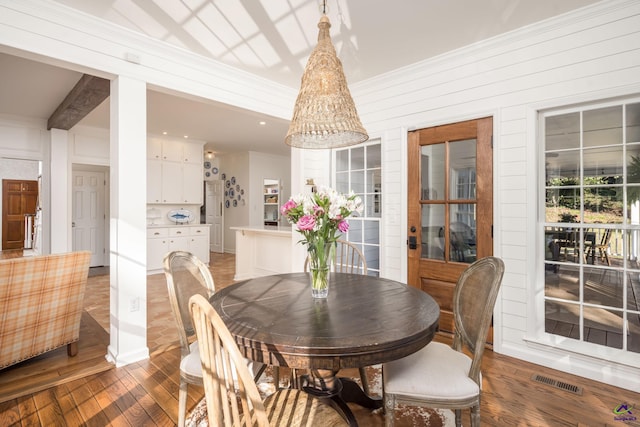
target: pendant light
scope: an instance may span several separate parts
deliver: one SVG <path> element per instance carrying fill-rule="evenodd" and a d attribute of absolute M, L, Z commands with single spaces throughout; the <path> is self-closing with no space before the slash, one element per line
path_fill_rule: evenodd
<path fill-rule="evenodd" d="M 330 37 L 329 29 L 331 25 L 326 13 L 326 0 L 323 4 L 323 14 L 318 25 L 319 30 L 317 47 L 312 51 L 302 76 L 301 87 L 294 108 L 293 117 L 284 142 L 292 147 L 310 149 L 323 149 L 343 147 L 361 143 L 367 140 L 368 136 L 360 121 L 345 78 L 341 62 L 338 58 Z"/>

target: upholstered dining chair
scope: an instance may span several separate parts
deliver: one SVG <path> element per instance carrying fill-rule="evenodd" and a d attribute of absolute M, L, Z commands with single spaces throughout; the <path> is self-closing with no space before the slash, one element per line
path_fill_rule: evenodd
<path fill-rule="evenodd" d="M 487 257 L 478 260 L 466 268 L 458 280 L 454 291 L 453 310 L 455 326 L 453 342 L 451 346 L 437 342 L 432 342 L 422 349 L 413 354 L 401 359 L 383 364 L 383 393 L 385 413 L 385 426 L 392 426 L 394 422 L 394 409 L 398 403 L 416 406 L 453 409 L 455 413 L 456 426 L 461 426 L 461 409 L 471 408 L 471 426 L 480 426 L 480 404 L 482 384 L 481 371 L 481 363 L 492 314 L 504 271 L 504 262 L 496 257 Z"/>
<path fill-rule="evenodd" d="M 202 374 L 198 345 L 195 341 L 195 331 L 192 324 L 188 305 L 189 299 L 192 295 L 197 294 L 209 297 L 215 292 L 214 282 L 208 267 L 199 259 L 191 253 L 183 251 L 174 251 L 167 254 L 163 261 L 164 271 L 168 288 L 169 300 L 176 323 L 180 342 L 181 352 L 178 421 L 178 426 L 183 427 L 185 424 L 188 384 L 203 385 Z M 256 379 L 262 374 L 266 365 L 256 365 Z"/>
<path fill-rule="evenodd" d="M 329 400 L 323 400 L 299 389 L 276 389 L 275 393 L 268 396 L 263 403 L 255 382 L 233 337 L 218 314 L 206 298 L 197 294 L 190 298 L 189 306 L 200 352 L 205 393 L 206 420 L 210 426 L 277 426 L 342 426 L 347 424 L 340 414 L 329 404 Z M 202 420 L 194 421 L 198 426 Z M 196 408 L 201 409 L 200 403 Z"/>
<path fill-rule="evenodd" d="M 336 243 L 335 258 L 333 264 L 335 273 L 336 272 L 367 275 L 368 273 L 366 260 L 363 254 L 359 248 L 353 244 L 347 241 L 339 239 Z M 369 394 L 369 385 L 365 367 L 359 367 L 359 373 L 363 389 L 368 396 Z M 308 272 L 309 257 L 306 258 L 303 271 Z M 294 370 L 292 375 L 296 375 Z"/>

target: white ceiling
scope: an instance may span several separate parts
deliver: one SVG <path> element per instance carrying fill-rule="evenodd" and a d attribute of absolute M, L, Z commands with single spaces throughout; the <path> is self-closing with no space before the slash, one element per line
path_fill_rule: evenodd
<path fill-rule="evenodd" d="M 155 0 L 54 0 L 61 4 L 249 72 L 297 89 L 307 58 L 316 43 L 318 21 L 321 15 L 320 0 Z M 380 0 L 353 1 L 327 0 L 327 14 L 332 22 L 331 35 L 349 83 L 354 83 L 591 4 L 597 0 L 407 0 L 392 2 Z M 288 125 L 287 121 L 210 102 L 150 91 L 148 97 L 148 132 L 155 135 L 165 131 L 172 135 L 208 141 L 207 147 L 219 152 L 227 152 L 252 150 L 287 155 L 290 149 L 283 142 Z M 0 53 L 0 114 L 47 119 L 79 79 L 80 73 Z M 80 124 L 108 128 L 108 100 L 83 120 Z M 257 125 L 260 120 L 268 122 L 263 126 Z"/>

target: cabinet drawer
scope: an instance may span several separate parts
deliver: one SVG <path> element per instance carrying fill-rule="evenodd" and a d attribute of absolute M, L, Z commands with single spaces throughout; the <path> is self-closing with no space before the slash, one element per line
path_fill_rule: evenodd
<path fill-rule="evenodd" d="M 150 228 L 147 230 L 147 234 L 148 238 L 154 238 L 167 237 L 168 235 L 168 229 L 166 228 Z"/>
<path fill-rule="evenodd" d="M 190 233 L 192 236 L 203 235 L 208 235 L 209 233 L 209 228 L 207 227 L 190 227 Z"/>
<path fill-rule="evenodd" d="M 173 227 L 169 228 L 169 235 L 173 237 L 186 236 L 190 235 L 189 234 L 189 227 Z"/>

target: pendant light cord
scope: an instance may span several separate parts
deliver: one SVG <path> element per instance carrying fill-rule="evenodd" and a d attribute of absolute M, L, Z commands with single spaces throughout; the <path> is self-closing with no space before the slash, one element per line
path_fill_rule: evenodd
<path fill-rule="evenodd" d="M 326 15 L 326 0 L 324 0 L 323 3 L 323 15 Z"/>

